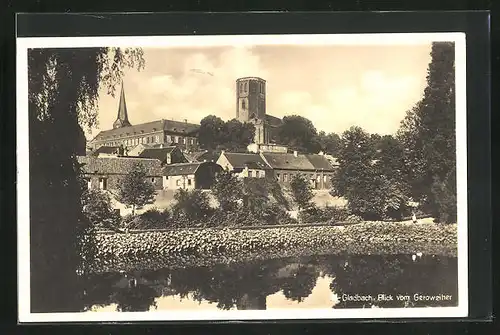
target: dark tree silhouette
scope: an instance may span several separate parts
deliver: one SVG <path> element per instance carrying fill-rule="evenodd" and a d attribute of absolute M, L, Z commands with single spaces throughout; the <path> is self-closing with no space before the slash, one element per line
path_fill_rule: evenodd
<path fill-rule="evenodd" d="M 81 196 L 83 191 L 78 178 L 80 168 L 76 160 L 76 155 L 81 153 L 85 139 L 81 126 L 91 127 L 97 124 L 98 91 L 104 86 L 110 94 L 114 94 L 115 86 L 120 82 L 125 67 L 143 68 L 144 64 L 141 50 L 112 48 L 94 48 L 72 49 L 29 49 L 28 55 L 29 132 L 30 168 L 30 200 L 31 290 L 31 312 L 53 312 L 79 310 L 82 308 L 79 295 L 80 289 L 76 272 L 82 251 L 81 238 L 88 226 L 82 212 Z"/>

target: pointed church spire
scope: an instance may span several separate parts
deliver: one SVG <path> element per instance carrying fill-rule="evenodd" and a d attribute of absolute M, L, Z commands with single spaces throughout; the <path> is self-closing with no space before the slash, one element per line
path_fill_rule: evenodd
<path fill-rule="evenodd" d="M 122 79 L 121 87 L 121 91 L 119 104 L 117 118 L 113 125 L 113 128 L 118 128 L 131 126 L 130 121 L 129 123 L 125 98 L 124 85 L 123 81 Z"/>

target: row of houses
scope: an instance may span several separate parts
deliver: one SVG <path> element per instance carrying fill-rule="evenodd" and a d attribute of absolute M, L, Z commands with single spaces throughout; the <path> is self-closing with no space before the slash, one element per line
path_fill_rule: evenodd
<path fill-rule="evenodd" d="M 216 153 L 207 151 L 186 153 L 176 146 L 168 146 L 144 147 L 132 155 L 123 151 L 122 147 L 103 146 L 86 156 L 78 157 L 82 172 L 87 181 L 89 188 L 94 189 L 112 190 L 116 188 L 120 180 L 132 170 L 135 164 L 141 164 L 146 172 L 148 180 L 154 185 L 156 190 L 199 189 L 208 189 L 214 184 L 216 175 L 224 170 L 230 171 L 240 178 L 263 178 L 274 179 L 283 185 L 289 184 L 294 175 L 301 174 L 307 177 L 313 189 L 326 189 L 331 187 L 331 179 L 338 164 L 332 156 L 321 154 L 308 154 L 271 152 L 243 153 L 226 152 Z"/>

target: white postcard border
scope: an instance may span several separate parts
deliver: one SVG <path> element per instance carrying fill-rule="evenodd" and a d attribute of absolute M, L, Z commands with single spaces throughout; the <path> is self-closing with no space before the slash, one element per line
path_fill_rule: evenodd
<path fill-rule="evenodd" d="M 467 177 L 466 80 L 466 52 L 465 33 L 394 33 L 386 34 L 255 35 L 179 36 L 151 36 L 91 37 L 17 38 L 16 86 L 17 118 L 17 185 L 18 221 L 18 322 L 76 322 L 97 321 L 101 322 L 118 321 L 199 321 L 249 320 L 332 319 L 395 318 L 435 318 L 466 317 L 468 313 L 468 284 Z M 446 41 L 455 42 L 456 126 L 457 172 L 457 198 L 458 220 L 457 224 L 458 246 L 458 307 L 348 309 L 315 309 L 244 311 L 204 311 L 199 313 L 175 311 L 130 312 L 30 313 L 30 283 L 29 178 L 28 95 L 27 54 L 29 48 L 61 48 L 121 46 L 150 48 L 235 46 L 246 47 L 257 45 L 301 45 L 306 46 L 321 45 L 413 45 L 438 41 Z"/>

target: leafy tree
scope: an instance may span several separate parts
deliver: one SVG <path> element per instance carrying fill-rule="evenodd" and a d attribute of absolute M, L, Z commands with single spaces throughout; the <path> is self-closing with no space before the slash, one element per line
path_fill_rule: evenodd
<path fill-rule="evenodd" d="M 198 223 L 204 221 L 211 215 L 213 211 L 210 205 L 210 202 L 207 193 L 197 189 L 189 191 L 180 188 L 174 195 L 176 202 L 172 210 L 174 218 L 180 219 L 187 224 Z"/>
<path fill-rule="evenodd" d="M 233 174 L 229 171 L 223 171 L 216 176 L 216 180 L 211 189 L 214 195 L 217 199 L 219 203 L 220 208 L 225 211 L 231 211 L 235 210 L 238 206 L 239 201 L 242 199 L 243 195 L 242 191 L 243 189 L 241 181 Z"/>
<path fill-rule="evenodd" d="M 296 202 L 299 208 L 299 211 L 306 208 L 311 207 L 311 201 L 313 197 L 313 193 L 311 187 L 304 176 L 299 174 L 293 176 L 290 185 L 294 201 Z"/>
<path fill-rule="evenodd" d="M 236 119 L 232 119 L 224 124 L 223 131 L 221 135 L 222 140 L 220 144 L 226 149 L 233 151 L 246 151 L 247 146 L 253 141 L 255 132 L 255 126 L 250 123 L 242 123 Z"/>
<path fill-rule="evenodd" d="M 245 178 L 242 191 L 243 195 L 242 199 L 243 201 L 243 207 L 247 209 L 252 213 L 259 217 L 262 216 L 268 204 L 269 200 L 269 190 L 267 189 L 266 180 L 262 178 Z"/>
<path fill-rule="evenodd" d="M 143 52 L 139 49 L 101 48 L 64 49 L 28 49 L 28 92 L 30 179 L 30 194 L 37 196 L 30 201 L 30 238 L 31 312 L 40 312 L 79 311 L 81 307 L 80 288 L 76 271 L 81 260 L 83 236 L 88 233 L 90 228 L 83 214 L 81 198 L 83 190 L 78 180 L 80 169 L 75 156 L 85 150 L 85 140 L 82 127 L 94 127 L 97 123 L 98 97 L 99 90 L 104 87 L 109 94 L 114 94 L 116 84 L 120 83 L 125 68 L 130 67 L 141 69 L 144 65 Z"/>
<path fill-rule="evenodd" d="M 320 150 L 326 153 L 331 155 L 336 156 L 339 150 L 340 142 L 340 137 L 339 135 L 335 133 L 331 133 L 327 134 L 323 131 L 320 131 L 317 136 L 317 140 L 320 146 Z"/>
<path fill-rule="evenodd" d="M 436 42 L 432 44 L 431 61 L 428 68 L 427 85 L 422 100 L 408 113 L 400 128 L 398 135 L 405 146 L 405 158 L 406 170 L 412 179 L 412 190 L 419 200 L 425 203 L 436 218 L 447 218 L 447 222 L 453 222 L 456 216 L 456 205 L 441 206 L 438 197 L 444 193 L 438 189 L 456 194 L 456 178 L 449 175 L 454 173 L 456 164 L 455 131 L 455 83 L 454 44 L 450 42 Z M 444 209 L 448 213 L 441 213 Z"/>
<path fill-rule="evenodd" d="M 224 142 L 223 136 L 225 123 L 222 119 L 218 117 L 213 115 L 209 115 L 204 118 L 200 121 L 200 125 L 198 133 L 198 140 L 201 147 L 208 150 L 212 150 Z"/>
<path fill-rule="evenodd" d="M 121 179 L 118 185 L 117 200 L 122 203 L 128 208 L 132 208 L 132 215 L 135 215 L 135 209 L 142 209 L 145 205 L 154 203 L 156 192 L 153 184 L 148 181 L 146 171 L 140 163 L 136 163 L 125 177 Z"/>
<path fill-rule="evenodd" d="M 99 190 L 86 190 L 82 195 L 83 212 L 92 225 L 97 228 L 105 228 L 115 230 L 117 229 L 120 223 L 121 219 L 120 215 L 112 208 L 110 196 L 106 193 Z"/>
<path fill-rule="evenodd" d="M 313 124 L 309 119 L 296 115 L 285 116 L 280 126 L 278 127 L 276 136 L 279 143 L 283 143 L 288 145 L 291 147 L 310 153 L 318 153 L 321 147 L 319 141 L 318 143 L 317 131 Z"/>
<path fill-rule="evenodd" d="M 369 135 L 361 127 L 352 127 L 343 133 L 342 138 L 342 145 L 338 157 L 339 167 L 333 179 L 334 190 L 332 195 L 345 197 L 348 201 L 348 207 L 353 214 L 358 215 L 366 219 L 378 219 L 382 216 L 384 209 L 384 203 L 383 191 L 385 183 L 374 166 L 375 150 Z"/>

